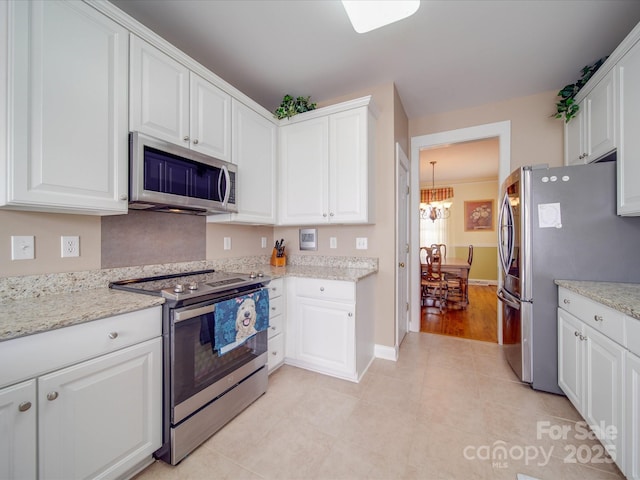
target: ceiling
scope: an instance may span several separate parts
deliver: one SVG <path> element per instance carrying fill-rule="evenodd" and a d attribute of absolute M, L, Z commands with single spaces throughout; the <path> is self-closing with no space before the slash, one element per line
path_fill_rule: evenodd
<path fill-rule="evenodd" d="M 114 4 L 138 20 L 270 111 L 278 106 L 284 94 L 311 96 L 312 101 L 322 102 L 370 87 L 394 81 L 409 119 L 558 89 L 578 79 L 581 68 L 610 53 L 640 20 L 640 0 L 423 0 L 417 14 L 397 23 L 363 34 L 354 32 L 340 1 L 331 0 L 111 0 Z"/>
<path fill-rule="evenodd" d="M 420 187 L 425 188 L 431 188 L 435 182 L 435 186 L 447 186 L 458 183 L 464 183 L 469 181 L 498 180 L 499 172 L 499 141 L 498 137 L 491 138 L 423 149 L 420 152 Z M 431 162 L 435 160 L 436 164 L 432 167 Z"/>

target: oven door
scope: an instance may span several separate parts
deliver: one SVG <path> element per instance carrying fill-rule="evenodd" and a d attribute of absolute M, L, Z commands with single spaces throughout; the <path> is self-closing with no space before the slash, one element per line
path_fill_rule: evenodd
<path fill-rule="evenodd" d="M 175 425 L 203 406 L 212 401 L 236 385 L 245 378 L 266 365 L 268 331 L 259 332 L 240 345 L 221 356 L 213 347 L 213 336 L 215 304 L 210 304 L 177 309 L 172 312 L 171 331 L 171 372 L 170 376 L 171 424 Z"/>

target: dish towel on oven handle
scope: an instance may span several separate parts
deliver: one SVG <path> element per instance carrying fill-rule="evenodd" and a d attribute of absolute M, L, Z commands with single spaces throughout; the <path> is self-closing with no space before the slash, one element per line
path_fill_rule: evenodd
<path fill-rule="evenodd" d="M 233 298 L 216 304 L 214 315 L 214 336 L 213 349 L 217 350 L 220 354 L 224 354 L 242 344 L 249 338 L 259 332 L 267 329 L 269 325 L 269 295 L 267 287 L 259 291 Z"/>

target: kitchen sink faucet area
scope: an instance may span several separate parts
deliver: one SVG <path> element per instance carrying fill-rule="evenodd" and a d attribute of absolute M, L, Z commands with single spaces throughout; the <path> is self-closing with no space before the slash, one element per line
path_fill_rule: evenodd
<path fill-rule="evenodd" d="M 357 384 L 285 365 L 270 376 L 268 392 L 175 467 L 157 461 L 137 476 L 136 480 L 195 478 L 220 479 L 366 479 L 516 479 L 519 473 L 540 480 L 552 479 L 611 480 L 624 478 L 602 451 L 602 444 L 588 436 L 588 429 L 566 397 L 536 391 L 519 381 L 505 360 L 498 344 L 423 333 L 409 333 L 402 345 L 398 362 L 376 359 L 361 382 Z"/>

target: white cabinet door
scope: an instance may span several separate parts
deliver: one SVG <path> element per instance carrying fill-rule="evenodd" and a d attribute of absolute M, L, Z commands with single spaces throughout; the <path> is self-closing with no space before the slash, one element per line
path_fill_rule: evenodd
<path fill-rule="evenodd" d="M 625 426 L 625 465 L 624 472 L 627 478 L 638 480 L 640 477 L 640 357 L 628 352 L 626 353 L 625 410 L 624 424 Z"/>
<path fill-rule="evenodd" d="M 147 134 L 185 147 L 189 147 L 189 70 L 184 66 L 153 46 L 132 34 L 131 39 L 130 67 L 131 71 L 130 100 L 130 127 L 132 131 L 139 131 Z"/>
<path fill-rule="evenodd" d="M 589 327 L 585 327 L 585 334 L 586 338 L 584 355 L 585 365 L 585 378 L 584 417 L 591 426 L 599 426 L 602 434 L 598 437 L 619 466 L 623 460 L 622 439 L 623 424 L 622 420 L 623 408 L 623 360 L 625 352 L 624 348 Z"/>
<path fill-rule="evenodd" d="M 326 223 L 329 217 L 328 204 L 328 154 L 328 137 L 329 123 L 327 117 L 321 117 L 280 127 L 280 198 L 279 223 L 293 225 L 315 224 Z"/>
<path fill-rule="evenodd" d="M 0 479 L 19 479 L 24 480 L 36 478 L 36 467 L 37 463 L 36 450 L 36 383 L 34 379 L 0 390 Z"/>
<path fill-rule="evenodd" d="M 583 351 L 581 339 L 584 337 L 582 333 L 583 325 L 580 321 L 562 309 L 558 309 L 558 384 L 578 411 L 582 412 L 583 408 L 583 366 L 582 353 Z"/>
<path fill-rule="evenodd" d="M 616 108 L 615 103 L 616 99 L 615 90 L 615 69 L 609 72 L 593 89 L 586 98 L 588 117 L 588 121 L 587 125 L 588 131 L 586 136 L 587 142 L 587 162 L 593 161 L 612 151 L 616 148 Z"/>
<path fill-rule="evenodd" d="M 355 369 L 355 305 L 335 302 L 330 302 L 303 297 L 298 297 L 296 313 L 296 339 L 297 359 L 308 364 L 330 372 L 353 376 Z"/>
<path fill-rule="evenodd" d="M 83 2 L 39 1 L 6 3 L 10 36 L 9 42 L 8 139 L 9 148 L 3 148 L 0 157 L 0 169 L 10 173 L 0 187 L 0 204 L 28 210 L 92 214 L 127 213 L 128 117 L 128 31 Z"/>
<path fill-rule="evenodd" d="M 365 223 L 369 220 L 368 201 L 369 195 L 374 195 L 369 190 L 370 183 L 368 177 L 371 173 L 369 160 L 368 111 L 366 107 L 361 107 L 329 116 L 329 217 L 331 222 L 344 223 Z"/>
<path fill-rule="evenodd" d="M 619 79 L 619 135 L 617 155 L 618 191 L 618 205 L 617 214 L 622 215 L 640 215 L 640 159 L 638 155 L 640 149 L 640 98 L 640 43 L 637 43 L 619 62 L 616 67 Z"/>
<path fill-rule="evenodd" d="M 192 72 L 190 76 L 190 129 L 191 149 L 225 161 L 230 161 L 231 157 L 231 96 L 204 79 Z"/>
<path fill-rule="evenodd" d="M 162 439 L 162 346 L 160 337 L 38 378 L 39 455 L 40 477 L 45 478 L 117 478 L 153 453 L 161 445 Z"/>
<path fill-rule="evenodd" d="M 240 193 L 237 198 L 238 213 L 211 215 L 207 217 L 207 222 L 230 222 L 273 225 L 276 221 L 276 158 L 277 136 L 276 125 L 240 102 L 232 99 L 232 162 L 238 166 L 237 188 Z"/>
<path fill-rule="evenodd" d="M 585 111 L 586 105 L 586 101 L 580 102 L 580 108 L 577 114 L 569 122 L 564 124 L 565 140 L 565 165 L 576 165 L 586 163 L 585 144 L 586 146 L 586 128 L 585 124 L 587 116 Z"/>

